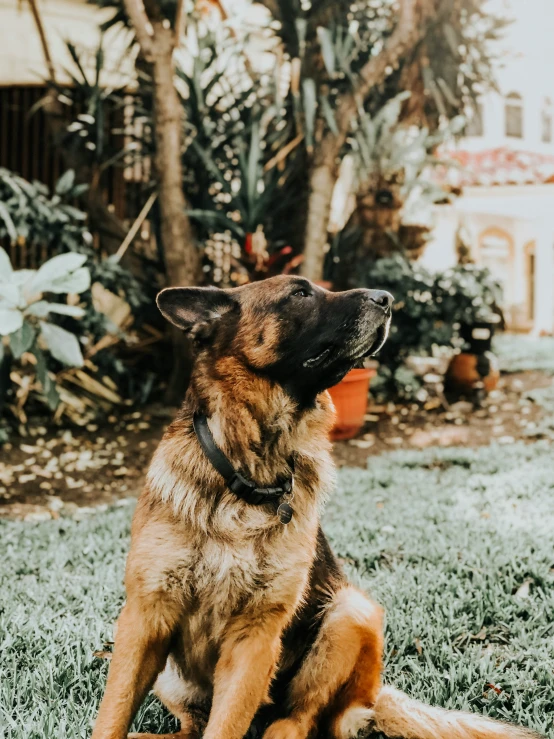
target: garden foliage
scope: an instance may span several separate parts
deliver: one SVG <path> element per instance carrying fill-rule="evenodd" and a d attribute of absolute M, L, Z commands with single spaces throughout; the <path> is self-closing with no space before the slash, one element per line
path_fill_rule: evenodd
<path fill-rule="evenodd" d="M 76 322 L 69 331 L 49 319 L 57 315 L 78 319 L 83 317 L 85 311 L 82 307 L 67 302 L 67 294 L 78 295 L 90 289 L 90 273 L 88 268 L 83 266 L 87 259 L 85 255 L 70 252 L 56 256 L 47 261 L 37 270 L 13 270 L 6 252 L 0 247 L 0 336 L 7 336 L 7 345 L 14 360 L 20 360 L 25 352 L 30 352 L 34 359 L 37 377 L 50 408 L 54 410 L 59 402 L 59 395 L 48 369 L 45 351 L 62 366 L 81 367 L 84 362 L 78 337 L 80 331 Z M 45 299 L 49 294 L 58 299 L 61 295 L 66 298 L 61 303 L 49 297 Z M 0 362 L 3 351 L 0 344 Z"/>
<path fill-rule="evenodd" d="M 411 262 L 400 254 L 368 263 L 359 286 L 384 288 L 394 295 L 393 316 L 389 338 L 379 354 L 381 390 L 410 397 L 419 389 L 420 383 L 412 371 L 405 366 L 406 359 L 412 355 L 429 356 L 449 355 L 463 348 L 464 343 L 460 332 L 463 325 L 470 325 L 488 319 L 492 313 L 497 312 L 502 292 L 488 270 L 471 264 L 459 265 L 442 272 L 432 273 L 417 262 Z"/>
<path fill-rule="evenodd" d="M 37 258 L 41 254 L 53 255 L 36 269 L 14 269 L 5 250 L 0 248 L 0 348 L 0 408 L 9 406 L 21 423 L 26 421 L 24 407 L 30 397 L 37 397 L 53 411 L 60 406 L 60 379 L 67 376 L 67 368 L 79 369 L 78 382 L 74 378 L 72 391 L 64 388 L 65 404 L 71 403 L 75 392 L 99 391 L 107 403 L 141 393 L 140 383 L 152 384 L 138 365 L 131 373 L 113 348 L 128 338 L 126 332 L 113 324 L 107 314 L 96 309 L 93 291 L 95 285 L 99 285 L 110 294 L 128 304 L 134 327 L 139 327 L 152 297 L 130 272 L 113 259 L 104 259 L 93 249 L 92 237 L 87 228 L 86 215 L 70 202 L 86 190 L 85 185 L 76 185 L 74 172 L 70 169 L 59 179 L 53 196 L 42 183 L 30 182 L 4 169 L 0 169 L 0 239 Z M 78 402 L 79 412 L 72 414 L 72 420 L 77 420 L 84 407 Z M 85 403 L 89 417 L 95 403 Z M 98 411 L 103 408 L 97 397 Z M 86 359 L 94 355 L 94 364 Z M 88 388 L 79 387 L 79 382 Z"/>

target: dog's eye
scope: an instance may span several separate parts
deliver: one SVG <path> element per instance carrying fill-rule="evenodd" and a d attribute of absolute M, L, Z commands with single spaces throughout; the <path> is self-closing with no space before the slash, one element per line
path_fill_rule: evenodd
<path fill-rule="evenodd" d="M 310 297 L 311 293 L 306 289 L 304 288 L 300 288 L 292 293 L 292 296 L 297 297 Z"/>

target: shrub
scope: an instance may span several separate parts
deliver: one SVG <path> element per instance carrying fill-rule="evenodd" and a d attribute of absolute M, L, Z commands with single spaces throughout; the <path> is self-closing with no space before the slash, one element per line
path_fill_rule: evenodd
<path fill-rule="evenodd" d="M 90 273 L 88 268 L 83 266 L 87 259 L 86 255 L 71 253 L 61 254 L 50 259 L 37 270 L 13 270 L 6 252 L 0 247 L 0 335 L 5 337 L 12 359 L 20 360 L 26 352 L 30 352 L 34 358 L 36 373 L 49 407 L 54 410 L 58 405 L 60 399 L 54 381 L 48 371 L 47 351 L 62 366 L 81 367 L 85 363 L 78 338 L 79 332 L 78 323 L 74 322 L 73 330 L 69 331 L 47 318 L 59 315 L 79 319 L 85 315 L 85 310 L 80 306 L 68 304 L 67 294 L 78 295 L 90 288 Z M 49 294 L 66 300 L 62 302 L 43 299 Z M 4 351 L 0 344 L 0 362 Z"/>
<path fill-rule="evenodd" d="M 58 181 L 53 196 L 42 183 L 31 183 L 0 167 L 0 239 L 8 240 L 19 248 L 28 247 L 35 253 L 63 252 L 43 263 L 38 270 L 14 270 L 5 251 L 0 251 L 0 413 L 10 393 L 10 409 L 21 423 L 27 422 L 24 407 L 29 398 L 37 398 L 60 416 L 63 412 L 75 423 L 85 423 L 98 413 L 127 398 L 146 399 L 152 387 L 154 375 L 151 358 L 131 351 L 145 337 L 141 327 L 156 290 L 156 281 L 149 279 L 147 285 L 137 279 L 114 258 L 102 259 L 93 248 L 84 213 L 65 201 L 73 200 L 83 192 L 84 185 L 76 185 L 73 171 L 66 172 Z M 122 304 L 128 316 L 123 324 L 113 322 L 111 311 L 98 306 L 94 291 L 102 293 L 104 305 Z M 148 344 L 161 335 L 154 331 L 148 334 Z"/>
<path fill-rule="evenodd" d="M 380 383 L 376 386 L 386 393 L 395 393 L 405 397 L 411 397 L 416 393 L 421 384 L 413 372 L 404 365 L 409 356 L 436 356 L 442 354 L 453 354 L 463 348 L 464 342 L 460 334 L 462 326 L 487 319 L 492 312 L 497 312 L 500 299 L 500 288 L 487 269 L 471 265 L 458 265 L 443 272 L 432 273 L 419 264 L 411 262 L 399 254 L 394 256 L 377 260 L 369 265 L 360 285 L 388 290 L 394 295 L 393 318 L 389 338 L 380 353 Z"/>

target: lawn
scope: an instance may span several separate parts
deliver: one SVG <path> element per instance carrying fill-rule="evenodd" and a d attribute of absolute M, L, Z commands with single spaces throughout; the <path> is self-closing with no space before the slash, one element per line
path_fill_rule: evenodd
<path fill-rule="evenodd" d="M 499 361 L 500 369 L 504 372 L 542 371 L 546 373 L 554 375 L 554 337 L 536 337 L 518 334 L 501 333 L 494 338 L 493 350 Z"/>
<path fill-rule="evenodd" d="M 387 607 L 387 680 L 423 700 L 450 707 L 466 708 L 521 722 L 554 738 L 554 455 L 548 441 L 527 445 L 394 453 L 369 459 L 369 470 L 342 469 L 338 489 L 326 516 L 326 528 L 352 579 Z M 37 524 L 0 522 L 2 553 L 0 561 L 0 736 L 4 739 L 58 739 L 88 736 L 104 684 L 107 662 L 92 656 L 111 636 L 111 625 L 123 601 L 122 578 L 131 511 L 127 505 L 80 520 L 65 519 Z M 143 706 L 135 727 L 155 731 L 174 727 L 153 698 Z"/>

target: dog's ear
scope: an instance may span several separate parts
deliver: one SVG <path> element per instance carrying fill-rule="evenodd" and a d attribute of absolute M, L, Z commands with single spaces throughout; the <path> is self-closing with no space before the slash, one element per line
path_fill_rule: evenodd
<path fill-rule="evenodd" d="M 226 291 L 213 287 L 204 287 L 182 288 L 166 288 L 158 294 L 156 301 L 159 309 L 165 318 L 192 338 L 206 339 L 211 335 L 218 320 L 226 313 L 236 307 L 236 303 Z"/>

